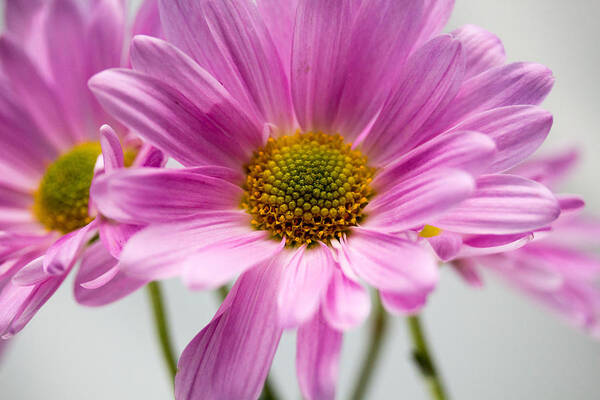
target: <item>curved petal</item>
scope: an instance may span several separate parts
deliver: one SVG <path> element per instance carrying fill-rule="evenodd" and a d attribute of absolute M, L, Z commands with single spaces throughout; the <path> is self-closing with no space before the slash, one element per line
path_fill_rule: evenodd
<path fill-rule="evenodd" d="M 280 319 L 280 325 L 284 328 L 293 328 L 311 319 L 318 308 L 322 295 L 330 282 L 334 262 L 330 249 L 322 244 L 312 249 L 299 248 L 292 254 L 284 265 L 281 285 L 279 289 L 277 301 Z"/>
<path fill-rule="evenodd" d="M 123 48 L 125 38 L 126 20 L 127 14 L 126 3 L 121 0 L 96 0 L 90 13 L 92 20 L 88 22 L 87 31 L 87 37 L 88 47 L 91 51 L 87 51 L 87 61 L 90 74 L 112 67 L 116 67 L 120 66 L 122 62 Z"/>
<path fill-rule="evenodd" d="M 94 220 L 87 225 L 63 236 L 49 247 L 44 257 L 43 264 L 44 270 L 51 275 L 61 275 L 67 272 L 75 263 L 89 241 L 96 232 L 97 220 Z"/>
<path fill-rule="evenodd" d="M 117 260 L 111 256 L 109 252 L 105 249 L 102 243 L 98 242 L 88 248 L 82 259 L 81 265 L 76 275 L 74 286 L 74 292 L 75 298 L 80 304 L 88 306 L 100 306 L 112 303 L 132 293 L 147 284 L 148 280 L 138 279 L 127 275 L 118 269 Z M 99 283 L 98 279 L 108 274 L 103 282 Z M 88 283 L 96 281 L 96 285 L 92 286 Z"/>
<path fill-rule="evenodd" d="M 263 20 L 271 35 L 271 37 L 278 51 L 285 72 L 289 79 L 290 69 L 292 45 L 296 13 L 299 0 L 257 0 L 258 7 Z"/>
<path fill-rule="evenodd" d="M 155 222 L 166 222 L 176 219 L 184 219 L 204 210 L 235 209 L 242 196 L 242 189 L 222 178 L 236 175 L 230 169 L 218 167 L 200 167 L 191 169 L 174 169 L 140 168 L 129 170 L 122 169 L 106 176 L 101 176 L 94 180 L 90 193 L 99 211 L 105 216 L 123 223 L 140 224 Z"/>
<path fill-rule="evenodd" d="M 386 191 L 378 195 L 365 207 L 364 211 L 367 216 L 364 225 L 370 228 L 382 229 L 392 232 L 396 232 L 424 225 L 445 212 L 468 198 L 473 191 L 475 186 L 474 179 L 466 172 L 455 170 L 439 169 L 429 171 L 411 178 L 397 182 L 395 186 L 386 189 Z"/>
<path fill-rule="evenodd" d="M 445 35 L 434 38 L 413 54 L 408 60 L 398 85 L 385 104 L 378 117 L 365 139 L 363 145 L 365 151 L 375 163 L 381 164 L 392 159 L 409 150 L 418 142 L 422 142 L 432 136 L 427 131 L 428 137 L 423 132 L 419 137 L 414 136 L 430 117 L 440 109 L 444 109 L 456 95 L 461 85 L 464 71 L 464 60 L 460 42 L 449 35 Z"/>
<path fill-rule="evenodd" d="M 160 4 L 162 22 L 168 39 L 192 57 L 218 80 L 239 101 L 250 109 L 257 111 L 264 121 L 274 124 L 283 130 L 291 129 L 293 122 L 293 116 L 287 79 L 276 48 L 254 2 L 247 0 L 162 0 Z"/>
<path fill-rule="evenodd" d="M 256 149 L 264 144 L 262 126 L 260 122 L 247 115 L 240 105 L 217 80 L 199 66 L 195 61 L 173 46 L 162 40 L 143 36 L 138 36 L 133 39 L 131 51 L 131 59 L 133 68 L 160 80 L 179 91 L 197 107 L 207 115 L 213 115 L 217 112 L 214 108 L 217 104 L 225 111 L 220 122 L 229 126 L 228 133 L 233 136 L 242 148 Z"/>
<path fill-rule="evenodd" d="M 275 299 L 280 278 L 281 266 L 274 262 L 256 267 L 243 274 L 235 284 L 221 308 L 213 319 L 188 345 L 180 357 L 175 384 L 175 399 L 180 400 L 191 400 L 200 398 L 208 400 L 235 399 L 257 399 L 261 391 L 271 365 L 282 331 L 277 322 L 277 307 Z"/>
<path fill-rule="evenodd" d="M 465 78 L 468 79 L 494 67 L 501 66 L 505 63 L 506 57 L 504 46 L 499 38 L 495 35 L 480 27 L 473 25 L 465 25 L 451 32 L 454 37 L 461 41 L 466 59 L 466 63 Z"/>
<path fill-rule="evenodd" d="M 452 259 L 456 257 L 460 251 L 463 243 L 461 235 L 452 232 L 446 231 L 442 231 L 439 235 L 427 238 L 427 241 L 434 251 L 440 260 L 445 262 Z"/>
<path fill-rule="evenodd" d="M 347 278 L 339 268 L 334 268 L 330 282 L 321 305 L 323 315 L 328 325 L 337 330 L 344 331 L 360 325 L 365 321 L 369 314 L 371 307 L 371 300 L 368 292 L 362 285 Z"/>
<path fill-rule="evenodd" d="M 339 362 L 343 336 L 341 332 L 331 328 L 327 323 L 321 312 L 316 312 L 311 320 L 302 325 L 298 330 L 297 339 L 297 347 L 296 366 L 298 381 L 303 397 L 307 400 L 334 400 L 338 378 Z"/>
<path fill-rule="evenodd" d="M 158 79 L 136 71 L 121 69 L 102 71 L 90 79 L 89 85 L 103 106 L 114 116 L 150 143 L 169 154 L 184 165 L 219 165 L 239 167 L 243 161 L 248 159 L 253 149 L 242 147 L 233 134 L 246 129 L 252 131 L 256 128 L 248 124 L 248 120 L 234 108 L 230 107 L 231 103 L 213 93 L 208 95 L 203 103 L 196 105 L 175 89 Z"/>
<path fill-rule="evenodd" d="M 438 221 L 433 221 L 432 224 L 440 228 L 462 233 L 481 234 L 507 234 L 527 232 L 532 231 L 547 225 L 556 219 L 560 213 L 559 203 L 551 192 L 541 184 L 521 177 L 509 175 L 487 175 L 478 178 L 476 190 L 470 198 L 453 209 Z"/>
<path fill-rule="evenodd" d="M 102 150 L 103 162 L 105 172 L 109 173 L 124 166 L 123 153 L 119 139 L 115 131 L 108 125 L 103 125 L 100 129 L 100 142 Z"/>
<path fill-rule="evenodd" d="M 163 35 L 158 5 L 158 0 L 143 0 L 142 4 L 138 10 L 132 27 L 132 36 L 139 35 L 147 35 L 155 37 L 162 37 Z"/>
<path fill-rule="evenodd" d="M 429 292 L 416 292 L 407 294 L 403 293 L 385 292 L 385 291 L 381 293 L 381 300 L 383 305 L 387 311 L 394 315 L 399 315 L 403 316 L 408 315 L 415 315 L 425 306 Z"/>
<path fill-rule="evenodd" d="M 555 195 L 558 199 L 561 210 L 561 216 L 568 215 L 568 214 L 577 213 L 582 210 L 585 206 L 585 201 L 581 197 L 577 195 L 564 194 Z"/>
<path fill-rule="evenodd" d="M 376 288 L 385 291 L 401 293 L 430 292 L 435 286 L 438 279 L 438 268 L 435 259 L 427 250 L 416 243 L 396 236 L 359 228 L 354 228 L 351 236 L 348 240 L 347 250 L 339 255 L 340 263 L 347 263 L 349 268 L 353 269 L 357 275 Z"/>
<path fill-rule="evenodd" d="M 487 172 L 491 173 L 502 172 L 514 166 L 524 160 L 536 151 L 546 138 L 552 126 L 553 118 L 549 112 L 535 106 L 508 106 L 473 115 L 455 127 L 451 131 L 466 130 L 471 130 L 483 133 L 493 139 L 498 150 Z"/>
<path fill-rule="evenodd" d="M 391 186 L 402 180 L 419 175 L 435 168 L 454 168 L 463 170 L 475 176 L 485 171 L 496 153 L 496 146 L 492 139 L 483 134 L 469 131 L 462 131 L 443 134 L 414 149 L 383 169 L 374 179 L 373 186 L 383 188 Z"/>
<path fill-rule="evenodd" d="M 205 247 L 244 232 L 248 232 L 250 226 L 250 217 L 244 212 L 207 212 L 196 216 L 186 221 L 176 221 L 171 223 L 153 224 L 132 236 L 127 242 L 120 256 L 121 269 L 127 273 L 140 279 L 155 280 L 176 276 L 182 274 L 185 260 Z"/>
<path fill-rule="evenodd" d="M 119 258 L 123 248 L 129 238 L 139 231 L 144 226 L 118 223 L 116 222 L 107 220 L 100 215 L 99 230 L 100 239 L 110 254 L 115 258 Z"/>
<path fill-rule="evenodd" d="M 285 241 L 277 242 L 271 238 L 269 232 L 252 230 L 249 225 L 247 228 L 231 229 L 225 233 L 228 237 L 209 243 L 204 242 L 204 247 L 185 259 L 182 266 L 183 272 L 182 278 L 187 287 L 194 290 L 213 289 L 220 287 L 233 279 L 239 274 L 245 271 L 274 258 L 283 248 Z"/>
<path fill-rule="evenodd" d="M 542 183 L 548 186 L 552 186 L 559 183 L 564 180 L 565 176 L 572 172 L 580 159 L 580 153 L 578 149 L 571 147 L 556 153 L 541 157 L 532 158 L 525 162 L 510 170 L 511 174 L 525 177 Z"/>
<path fill-rule="evenodd" d="M 423 13 L 423 20 L 420 25 L 421 30 L 417 42 L 417 46 L 426 42 L 441 32 L 441 31 L 447 23 L 453 10 L 455 1 L 453 0 L 424 0 Z"/>
<path fill-rule="evenodd" d="M 552 72 L 545 66 L 539 64 L 518 62 L 492 68 L 472 78 L 465 81 L 455 98 L 445 110 L 436 118 L 422 128 L 423 132 L 441 133 L 467 118 L 475 114 L 496 108 L 514 105 L 539 105 L 549 93 L 554 83 Z"/>

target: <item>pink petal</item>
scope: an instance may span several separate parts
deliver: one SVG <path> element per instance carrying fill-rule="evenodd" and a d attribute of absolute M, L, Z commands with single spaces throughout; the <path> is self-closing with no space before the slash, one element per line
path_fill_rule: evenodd
<path fill-rule="evenodd" d="M 222 178 L 238 174 L 224 167 L 200 167 L 189 169 L 171 169 L 141 168 L 129 170 L 119 170 L 108 176 L 103 176 L 94 180 L 91 190 L 91 195 L 102 215 L 121 222 L 135 224 L 143 224 L 153 222 L 166 222 L 176 219 L 187 218 L 203 210 L 216 209 L 233 209 L 237 207 L 242 195 L 242 189 Z"/>
<path fill-rule="evenodd" d="M 348 267 L 354 270 L 361 278 L 374 287 L 384 291 L 391 291 L 399 293 L 412 293 L 416 291 L 431 291 L 436 285 L 438 278 L 438 269 L 436 261 L 429 252 L 418 244 L 394 235 L 390 235 L 360 228 L 355 228 L 348 240 L 347 252 L 340 254 L 340 264 L 348 263 Z"/>
<path fill-rule="evenodd" d="M 272 39 L 277 49 L 285 72 L 289 78 L 291 59 L 292 43 L 297 6 L 299 0 L 257 0 L 258 7 L 263 20 L 270 33 Z"/>
<path fill-rule="evenodd" d="M 422 132 L 442 132 L 452 127 L 463 120 L 473 115 L 496 108 L 517 105 L 539 105 L 549 93 L 554 83 L 554 79 L 550 70 L 543 65 L 528 63 L 512 63 L 492 68 L 464 82 L 456 97 L 441 115 L 433 122 L 427 124 L 422 128 Z"/>
<path fill-rule="evenodd" d="M 264 145 L 262 125 L 259 121 L 247 115 L 240 105 L 223 87 L 220 83 L 188 56 L 173 46 L 162 40 L 143 36 L 134 38 L 131 50 L 131 59 L 134 69 L 142 72 L 160 80 L 177 90 L 188 99 L 204 114 L 218 120 L 227 125 L 228 132 L 242 148 L 251 150 Z"/>
<path fill-rule="evenodd" d="M 147 35 L 157 37 L 162 37 L 163 35 L 158 5 L 158 0 L 144 0 L 137 12 L 132 29 L 132 36 L 139 35 Z"/>
<path fill-rule="evenodd" d="M 5 0 L 4 20 L 6 25 L 6 30 L 13 36 L 26 40 L 29 35 L 31 27 L 35 20 L 35 18 L 44 2 L 41 0 L 30 0 L 26 1 L 18 0 Z"/>
<path fill-rule="evenodd" d="M 524 233 L 503 235 L 469 235 L 463 238 L 463 245 L 456 257 L 469 257 L 493 254 L 498 254 L 513 251 L 526 245 L 534 239 L 535 233 L 528 232 Z"/>
<path fill-rule="evenodd" d="M 558 202 L 552 193 L 543 185 L 521 177 L 509 175 L 488 175 L 480 177 L 477 181 L 477 187 L 472 196 L 439 220 L 431 223 L 435 226 L 457 232 L 477 234 L 508 234 L 532 231 L 542 227 L 554 221 L 560 215 L 560 208 Z"/>
<path fill-rule="evenodd" d="M 371 307 L 371 301 L 368 291 L 361 285 L 347 278 L 339 268 L 334 268 L 333 274 L 322 302 L 322 312 L 327 324 L 337 330 L 344 331 L 359 326 L 365 321 L 369 314 Z"/>
<path fill-rule="evenodd" d="M 119 258 L 125 244 L 133 234 L 137 233 L 143 226 L 119 223 L 112 221 L 110 221 L 100 216 L 99 231 L 100 238 L 103 244 L 112 256 L 116 258 Z"/>
<path fill-rule="evenodd" d="M 462 131 L 443 134 L 417 147 L 383 169 L 374 179 L 373 186 L 384 188 L 402 180 L 419 175 L 435 168 L 454 168 L 463 170 L 477 176 L 485 170 L 496 153 L 496 147 L 493 141 L 485 135 L 476 132 Z"/>
<path fill-rule="evenodd" d="M 421 24 L 422 3 L 418 1 L 406 0 L 373 0 L 362 2 L 356 13 L 352 32 L 344 59 L 340 61 L 345 65 L 343 91 L 339 99 L 333 98 L 329 101 L 337 102 L 337 116 L 335 116 L 334 132 L 343 132 L 345 138 L 352 141 L 365 130 L 377 115 L 393 86 L 388 82 L 397 82 L 403 72 L 403 66 L 416 40 Z M 317 92 L 315 96 L 329 96 L 327 92 L 323 93 Z M 302 39 L 296 36 L 295 43 Z M 318 44 L 310 43 L 309 45 L 318 46 Z M 298 35 L 303 33 L 297 30 Z"/>
<path fill-rule="evenodd" d="M 368 216 L 365 222 L 365 226 L 397 232 L 407 229 L 422 226 L 468 198 L 474 190 L 474 180 L 468 173 L 456 170 L 435 169 L 414 177 L 397 182 L 392 188 L 386 187 L 384 192 L 376 196 L 367 206 L 364 211 Z"/>
<path fill-rule="evenodd" d="M 88 61 L 88 67 L 94 73 L 112 67 L 116 67 L 121 66 L 127 16 L 126 3 L 121 0 L 96 0 L 90 13 L 92 17 L 87 28 L 88 32 L 87 40 L 89 44 L 93 44 L 93 49 L 87 53 Z"/>
<path fill-rule="evenodd" d="M 341 332 L 331 328 L 323 317 L 321 312 L 316 312 L 312 318 L 298 329 L 296 365 L 298 380 L 303 397 L 308 400 L 334 400 L 338 377 L 339 363 L 343 336 Z"/>
<path fill-rule="evenodd" d="M 173 157 L 184 165 L 218 165 L 238 167 L 241 160 L 247 160 L 250 149 L 241 147 L 234 135 L 244 129 L 251 132 L 255 130 L 238 110 L 229 106 L 231 103 L 214 93 L 206 91 L 207 96 L 203 102 L 198 105 L 194 104 L 179 91 L 158 79 L 136 71 L 120 69 L 102 71 L 90 79 L 89 85 L 102 105 L 115 117 L 150 143 Z"/>
<path fill-rule="evenodd" d="M 14 285 L 21 286 L 32 286 L 43 282 L 50 277 L 45 271 L 43 267 L 43 262 L 44 256 L 40 256 L 29 263 L 17 272 L 13 277 L 11 281 Z"/>
<path fill-rule="evenodd" d="M 582 210 L 585 206 L 585 202 L 580 196 L 574 195 L 565 194 L 561 194 L 556 196 L 559 202 L 561 210 L 561 216 L 573 213 L 576 213 Z"/>
<path fill-rule="evenodd" d="M 416 144 L 430 138 L 423 135 L 417 137 L 413 136 L 437 110 L 445 108 L 450 101 L 456 96 L 461 84 L 464 71 L 464 60 L 460 42 L 449 35 L 443 35 L 433 39 L 413 54 L 408 61 L 398 84 L 382 109 L 377 120 L 366 137 L 363 146 L 375 163 L 382 164 L 395 158 L 410 149 Z"/>
<path fill-rule="evenodd" d="M 453 0 L 424 0 L 423 20 L 421 23 L 421 30 L 418 41 L 417 40 L 418 45 L 423 44 L 441 32 L 441 31 L 447 23 L 453 10 L 455 1 Z"/>
<path fill-rule="evenodd" d="M 466 79 L 471 78 L 494 67 L 501 66 L 505 63 L 506 57 L 504 47 L 500 39 L 495 35 L 478 26 L 472 25 L 465 25 L 451 32 L 454 37 L 461 41 L 466 58 Z"/>
<path fill-rule="evenodd" d="M 467 283 L 473 287 L 480 288 L 478 287 L 483 287 L 483 280 L 478 270 L 476 260 L 469 258 L 464 258 L 453 261 L 451 265 L 458 273 L 464 280 Z"/>
<path fill-rule="evenodd" d="M 552 115 L 548 112 L 535 106 L 508 106 L 474 115 L 462 122 L 451 131 L 466 130 L 472 130 L 486 134 L 495 141 L 498 151 L 488 169 L 488 173 L 502 172 L 524 160 L 536 151 L 546 138 L 553 123 Z"/>
<path fill-rule="evenodd" d="M 96 242 L 88 248 L 82 259 L 81 267 L 78 271 L 75 279 L 74 290 L 75 299 L 81 304 L 88 306 L 100 306 L 108 304 L 118 300 L 132 293 L 145 285 L 149 281 L 142 279 L 138 279 L 127 275 L 120 270 L 117 265 L 118 261 L 110 255 L 101 243 Z"/>
<path fill-rule="evenodd" d="M 532 158 L 509 171 L 512 174 L 522 176 L 542 183 L 546 185 L 553 185 L 559 183 L 570 173 L 572 173 L 575 167 L 580 160 L 579 150 L 571 147 L 557 153 L 548 156 Z"/>
<path fill-rule="evenodd" d="M 461 235 L 452 232 L 446 231 L 442 231 L 439 235 L 432 237 L 426 239 L 434 251 L 441 261 L 447 261 L 453 259 L 460 251 L 463 243 Z"/>
<path fill-rule="evenodd" d="M 220 287 L 233 279 L 239 274 L 257 265 L 262 264 L 274 258 L 283 248 L 285 241 L 278 242 L 270 237 L 269 232 L 252 230 L 250 226 L 246 228 L 231 229 L 226 233 L 227 237 L 216 240 L 209 239 L 203 243 L 203 247 L 190 256 L 186 258 L 182 265 L 183 273 L 182 279 L 189 288 L 194 290 L 213 289 Z"/>
<path fill-rule="evenodd" d="M 244 212 L 205 212 L 197 215 L 186 221 L 175 221 L 170 223 L 154 224 L 142 230 L 130 238 L 123 249 L 120 257 L 121 269 L 131 275 L 141 279 L 156 280 L 176 276 L 182 274 L 185 260 L 207 246 L 227 239 L 236 234 L 248 231 L 250 226 L 250 217 Z"/>
<path fill-rule="evenodd" d="M 278 286 L 280 279 L 281 265 L 274 263 L 259 266 L 244 273 L 236 283 L 222 307 L 213 319 L 190 343 L 182 353 L 178 366 L 179 370 L 175 382 L 175 399 L 180 400 L 189 400 L 201 398 L 208 400 L 231 399 L 257 399 L 261 391 L 271 365 L 282 331 L 278 324 L 276 299 Z"/>
<path fill-rule="evenodd" d="M 256 110 L 263 120 L 274 124 L 283 130 L 291 129 L 293 118 L 287 80 L 276 48 L 254 2 L 247 0 L 178 0 L 174 1 L 160 1 L 161 16 L 167 38 L 178 47 L 191 56 L 205 69 L 215 77 L 239 101 L 252 110 Z"/>
<path fill-rule="evenodd" d="M 309 320 L 317 310 L 320 300 L 330 281 L 334 262 L 330 249 L 322 244 L 311 249 L 300 248 L 291 254 L 283 268 L 282 282 L 278 292 L 277 301 L 281 327 L 286 328 L 294 328 Z"/>
<path fill-rule="evenodd" d="M 403 293 L 385 292 L 381 292 L 381 301 L 386 310 L 392 314 L 401 316 L 408 315 L 415 315 L 425 306 L 427 299 L 428 292 Z"/>
<path fill-rule="evenodd" d="M 96 233 L 97 223 L 95 219 L 87 225 L 63 236 L 52 245 L 47 251 L 44 257 L 43 266 L 47 274 L 52 275 L 61 275 L 66 273 L 75 263 L 89 241 Z"/>
<path fill-rule="evenodd" d="M 104 169 L 106 173 L 110 173 L 116 169 L 123 168 L 123 151 L 118 137 L 115 131 L 108 125 L 103 125 L 100 129 L 100 140 L 104 164 Z"/>

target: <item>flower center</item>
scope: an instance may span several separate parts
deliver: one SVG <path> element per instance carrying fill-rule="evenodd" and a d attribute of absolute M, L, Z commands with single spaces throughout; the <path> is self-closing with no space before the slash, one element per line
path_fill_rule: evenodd
<path fill-rule="evenodd" d="M 49 165 L 35 194 L 33 210 L 35 216 L 47 229 L 68 233 L 84 226 L 92 220 L 88 212 L 89 191 L 93 176 L 95 164 L 98 156 L 101 152 L 101 148 L 99 142 L 90 142 L 78 145 Z"/>
<path fill-rule="evenodd" d="M 270 231 L 277 240 L 286 237 L 286 246 L 309 245 L 321 241 L 327 243 L 348 231 L 349 227 L 357 225 L 364 216 L 362 211 L 374 193 L 370 186 L 375 170 L 367 165 L 367 159 L 359 150 L 352 150 L 351 145 L 345 143 L 339 134 L 329 135 L 320 132 L 298 133 L 277 138 L 270 138 L 264 147 L 256 151 L 246 169 L 247 177 L 242 206 L 253 218 L 252 225 L 257 229 Z"/>

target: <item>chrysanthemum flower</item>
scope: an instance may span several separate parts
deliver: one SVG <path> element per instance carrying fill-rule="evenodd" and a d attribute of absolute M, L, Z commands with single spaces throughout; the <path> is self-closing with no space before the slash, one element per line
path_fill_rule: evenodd
<path fill-rule="evenodd" d="M 451 12 L 453 1 L 389 0 L 277 0 L 171 0 L 161 2 L 161 18 L 169 43 L 146 37 L 135 37 L 131 55 L 133 70 L 110 70 L 93 77 L 89 85 L 110 114 L 183 165 L 183 169 L 119 171 L 95 181 L 91 195 L 103 215 L 124 223 L 151 225 L 129 239 L 120 256 L 120 269 L 137 278 L 151 280 L 179 276 L 192 289 L 216 288 L 241 274 L 214 318 L 187 347 L 180 359 L 175 391 L 177 399 L 251 399 L 259 396 L 283 329 L 298 327 L 297 369 L 302 393 L 307 399 L 328 399 L 334 396 L 337 364 L 343 331 L 363 322 L 371 305 L 363 281 L 379 290 L 384 306 L 393 313 L 416 312 L 438 280 L 437 262 L 418 237 L 437 230 L 521 233 L 544 227 L 559 216 L 559 203 L 545 186 L 524 178 L 493 175 L 525 159 L 544 139 L 550 126 L 548 114 L 536 107 L 550 91 L 553 80 L 549 69 L 533 63 L 504 64 L 504 51 L 493 34 L 468 26 L 450 35 L 437 35 Z"/>
<path fill-rule="evenodd" d="M 2 74 L 0 89 L 0 280 L 4 284 L 0 296 L 0 337 L 6 338 L 21 330 L 61 284 L 78 259 L 83 259 L 76 286 L 76 297 L 83 303 L 96 304 L 118 298 L 118 270 L 107 272 L 117 263 L 100 242 L 86 246 L 103 228 L 102 242 L 112 244 L 111 253 L 118 253 L 119 234 L 125 229 L 101 221 L 89 201 L 89 190 L 94 174 L 103 173 L 104 167 L 96 164 L 102 147 L 106 169 L 115 168 L 123 163 L 119 140 L 111 128 L 105 128 L 103 138 L 99 134 L 100 125 L 112 120 L 101 108 L 87 87 L 87 80 L 95 73 L 109 67 L 124 65 L 129 61 L 123 60 L 127 25 L 125 4 L 119 0 L 102 0 L 83 4 L 72 0 L 54 0 L 46 2 L 32 2 L 25 8 L 22 2 L 11 1 L 7 3 L 7 31 L 0 39 L 0 63 Z M 123 126 L 119 131 L 122 139 L 133 146 L 127 156 L 129 165 L 152 165 L 156 163 L 155 151 L 146 144 L 141 148 L 126 137 L 127 131 Z M 155 33 L 156 4 L 147 2 L 135 25 L 135 32 Z M 100 278 L 107 282 L 111 277 L 117 279 L 96 298 L 91 295 Z M 123 277 L 131 283 L 144 284 L 141 280 Z M 85 290 L 79 283 L 88 284 Z"/>
<path fill-rule="evenodd" d="M 578 212 L 583 205 L 582 201 L 571 195 L 559 195 L 563 211 L 560 218 L 551 225 L 551 229 L 534 235 L 535 239 L 517 250 L 497 254 L 481 255 L 471 249 L 462 250 L 471 257 L 462 256 L 451 263 L 467 281 L 476 286 L 482 285 L 482 280 L 479 274 L 481 268 L 489 269 L 526 294 L 559 313 L 575 325 L 584 329 L 594 336 L 600 335 L 600 290 L 598 286 L 600 279 L 600 260 L 593 252 L 600 244 L 600 222 L 598 218 L 584 215 Z M 555 155 L 530 161 L 517 167 L 514 172 L 551 186 L 559 184 L 576 163 L 578 156 L 576 151 L 570 150 Z"/>

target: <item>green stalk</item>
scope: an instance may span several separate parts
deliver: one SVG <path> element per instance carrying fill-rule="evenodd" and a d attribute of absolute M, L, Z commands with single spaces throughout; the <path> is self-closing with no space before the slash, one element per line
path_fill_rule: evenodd
<path fill-rule="evenodd" d="M 174 348 L 172 344 L 168 325 L 166 312 L 161 287 L 158 282 L 150 282 L 146 287 L 152 307 L 155 329 L 165 365 L 170 375 L 171 380 L 173 383 L 177 372 L 177 358 L 175 355 Z"/>

